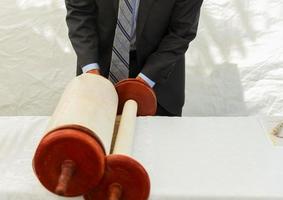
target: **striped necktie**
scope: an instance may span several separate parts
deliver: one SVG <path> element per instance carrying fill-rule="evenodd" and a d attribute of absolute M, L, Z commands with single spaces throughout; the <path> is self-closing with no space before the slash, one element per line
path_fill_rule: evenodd
<path fill-rule="evenodd" d="M 134 9 L 133 8 L 133 4 L 135 0 L 120 0 L 119 5 L 118 17 L 112 51 L 112 57 L 110 69 L 109 78 L 113 83 L 115 83 L 123 79 L 124 79 L 128 78 L 129 70 L 129 56 L 131 36 L 131 28 Z"/>

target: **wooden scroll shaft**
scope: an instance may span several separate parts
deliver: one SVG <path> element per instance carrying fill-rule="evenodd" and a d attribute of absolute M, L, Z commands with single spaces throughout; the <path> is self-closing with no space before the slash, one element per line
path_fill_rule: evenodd
<path fill-rule="evenodd" d="M 132 100 L 128 100 L 125 104 L 123 110 L 120 121 L 119 130 L 118 128 L 117 136 L 113 152 L 113 154 L 121 154 L 128 155 L 131 153 L 132 149 L 133 140 L 135 128 L 136 120 L 138 105 L 136 101 Z"/>
<path fill-rule="evenodd" d="M 109 186 L 108 200 L 120 200 L 120 199 L 122 196 L 122 187 L 121 185 L 117 183 L 114 183 Z"/>
<path fill-rule="evenodd" d="M 68 185 L 74 173 L 75 169 L 75 163 L 71 160 L 65 160 L 62 164 L 61 173 L 58 180 L 58 184 L 55 190 L 56 194 L 61 195 L 65 195 L 66 192 L 68 188 Z"/>
<path fill-rule="evenodd" d="M 116 125 L 120 118 L 118 130 L 116 128 L 112 140 L 111 154 L 106 157 L 106 161 L 107 165 L 105 174 L 103 179 L 97 187 L 84 196 L 86 200 L 133 200 L 147 200 L 150 193 L 150 180 L 148 175 L 143 166 L 130 156 L 132 151 L 135 128 L 137 116 L 150 116 L 156 114 L 157 100 L 154 91 L 144 83 L 135 79 L 127 79 L 122 81 L 121 81 L 115 85 L 116 90 L 119 97 L 118 112 L 118 118 L 116 118 Z"/>
<path fill-rule="evenodd" d="M 136 101 L 132 100 L 128 100 L 125 104 L 123 110 L 120 121 L 119 127 L 115 144 L 113 152 L 113 154 L 120 154 L 129 155 L 132 149 L 133 140 L 135 128 L 136 120 L 138 105 Z M 120 200 L 123 191 L 121 185 L 117 183 L 114 183 L 109 186 L 109 196 L 108 200 Z"/>

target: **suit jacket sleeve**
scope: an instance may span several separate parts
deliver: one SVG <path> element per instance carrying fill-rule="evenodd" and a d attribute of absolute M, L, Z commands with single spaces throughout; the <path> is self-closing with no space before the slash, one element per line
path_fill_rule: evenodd
<path fill-rule="evenodd" d="M 174 70 L 176 63 L 185 53 L 188 48 L 189 44 L 196 36 L 202 0 L 176 0 L 176 2 L 171 15 L 170 23 L 168 28 L 168 32 L 161 41 L 156 51 L 148 57 L 144 66 L 142 70 L 142 73 L 155 82 L 159 82 L 166 79 Z"/>
<path fill-rule="evenodd" d="M 77 55 L 78 66 L 81 67 L 91 63 L 99 63 L 98 41 L 98 37 L 95 22 L 96 5 L 94 0 L 65 0 L 67 11 L 66 20 L 69 31 L 69 37 L 71 41 L 73 47 Z"/>

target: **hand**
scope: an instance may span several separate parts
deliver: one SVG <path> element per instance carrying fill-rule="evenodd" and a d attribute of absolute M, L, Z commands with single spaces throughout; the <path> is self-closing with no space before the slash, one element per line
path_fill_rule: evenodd
<path fill-rule="evenodd" d="M 96 75 L 100 75 L 100 73 L 99 69 L 94 69 L 87 71 L 87 73 L 96 74 Z"/>
<path fill-rule="evenodd" d="M 136 79 L 144 83 L 148 86 L 150 87 L 150 86 L 145 80 L 138 76 L 137 75 Z"/>

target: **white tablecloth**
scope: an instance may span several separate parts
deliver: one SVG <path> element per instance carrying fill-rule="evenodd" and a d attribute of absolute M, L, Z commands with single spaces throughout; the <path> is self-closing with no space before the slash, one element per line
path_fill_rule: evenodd
<path fill-rule="evenodd" d="M 150 174 L 152 184 L 151 199 L 156 200 L 255 200 L 273 200 L 283 199 L 283 148 L 273 145 L 269 139 L 268 132 L 281 118 L 238 117 L 234 118 L 182 118 L 148 117 L 138 119 L 133 156 L 143 164 Z M 31 161 L 36 147 L 43 134 L 49 117 L 0 117 L 0 200 L 45 200 L 64 199 L 51 194 L 42 187 L 33 174 Z"/>

